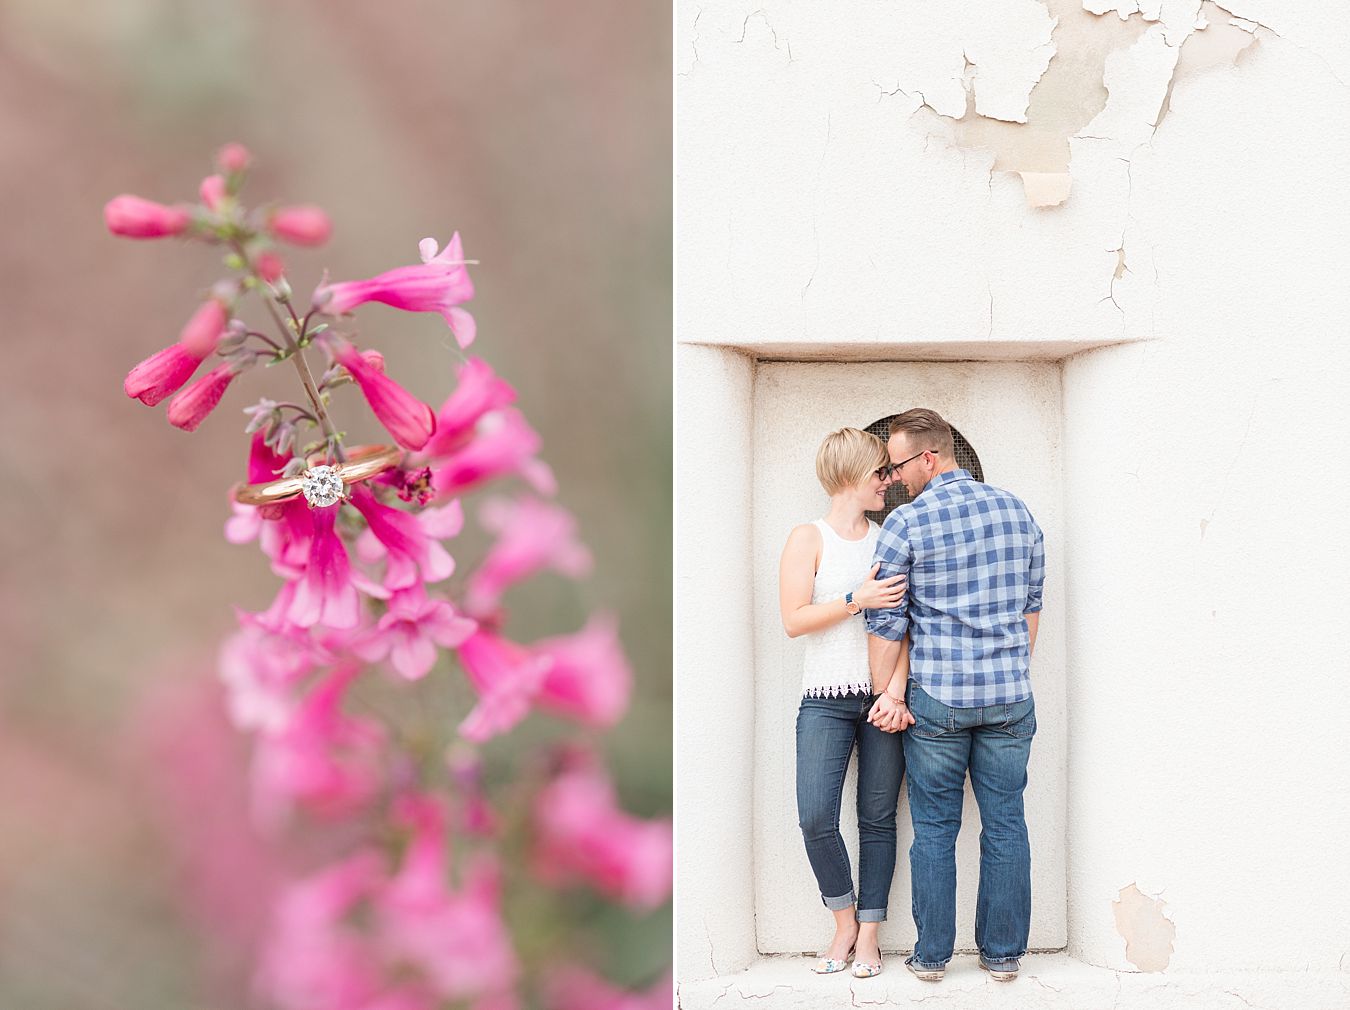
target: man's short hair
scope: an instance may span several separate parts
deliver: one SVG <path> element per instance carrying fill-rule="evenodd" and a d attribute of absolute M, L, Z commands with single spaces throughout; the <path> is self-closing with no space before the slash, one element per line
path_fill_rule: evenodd
<path fill-rule="evenodd" d="M 935 411 L 924 408 L 913 408 L 895 416 L 891 421 L 889 432 L 890 437 L 902 432 L 906 434 L 913 449 L 931 451 L 946 459 L 954 459 L 955 455 L 953 434 L 950 425 Z"/>
<path fill-rule="evenodd" d="M 847 427 L 828 434 L 819 447 L 816 458 L 816 472 L 823 489 L 831 496 L 859 482 L 871 472 L 887 465 L 889 460 L 885 444 L 876 436 L 860 429 Z"/>

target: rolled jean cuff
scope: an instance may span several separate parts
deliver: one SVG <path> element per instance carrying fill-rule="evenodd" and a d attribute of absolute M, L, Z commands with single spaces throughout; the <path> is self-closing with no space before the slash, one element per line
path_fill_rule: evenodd
<path fill-rule="evenodd" d="M 859 922 L 881 922 L 886 921 L 886 908 L 880 908 L 878 909 L 862 909 L 858 911 L 856 917 Z"/>
<path fill-rule="evenodd" d="M 822 895 L 822 901 L 826 908 L 832 911 L 838 911 L 846 909 L 855 904 L 855 897 L 854 892 L 850 891 L 845 895 L 837 897 L 829 897 Z"/>
<path fill-rule="evenodd" d="M 1014 956 L 995 958 L 988 957 L 982 953 L 979 954 L 980 960 L 991 969 L 1002 970 L 1009 966 L 1016 970 L 1019 966 L 1020 958 L 1026 955 L 1025 949 L 1020 955 Z"/>
<path fill-rule="evenodd" d="M 929 963 L 921 961 L 916 955 L 912 955 L 904 960 L 906 964 L 912 964 L 921 969 L 946 969 L 947 961 Z"/>

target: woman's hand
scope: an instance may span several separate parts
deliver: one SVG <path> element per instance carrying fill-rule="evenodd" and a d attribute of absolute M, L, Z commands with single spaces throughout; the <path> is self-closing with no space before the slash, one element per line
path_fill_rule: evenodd
<path fill-rule="evenodd" d="M 854 602 L 864 609 L 889 609 L 899 605 L 903 601 L 907 586 L 907 576 L 897 575 L 880 581 L 876 577 L 880 567 L 879 562 L 872 566 L 868 579 L 862 583 L 853 595 Z"/>

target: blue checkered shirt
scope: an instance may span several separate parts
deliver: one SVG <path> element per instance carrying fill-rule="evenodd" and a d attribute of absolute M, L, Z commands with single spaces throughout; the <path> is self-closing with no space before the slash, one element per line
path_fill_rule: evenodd
<path fill-rule="evenodd" d="M 1031 697 L 1029 633 L 1023 614 L 1041 611 L 1045 567 L 1042 532 L 1025 505 L 1009 492 L 975 481 L 969 471 L 958 469 L 935 476 L 915 501 L 895 509 L 883 523 L 873 560 L 880 563 L 879 579 L 903 573 L 910 579 L 905 602 L 898 608 L 866 611 L 867 633 L 895 642 L 911 634 L 911 677 L 926 693 L 950 707 L 967 708 L 1016 702 Z"/>

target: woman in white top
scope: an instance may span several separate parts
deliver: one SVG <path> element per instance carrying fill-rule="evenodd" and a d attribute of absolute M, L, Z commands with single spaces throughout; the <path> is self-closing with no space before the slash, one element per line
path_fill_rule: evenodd
<path fill-rule="evenodd" d="M 853 958 L 853 975 L 866 978 L 882 971 L 876 930 L 884 919 L 896 855 L 896 811 L 904 763 L 901 734 L 882 731 L 867 720 L 876 695 L 869 670 L 863 610 L 895 607 L 905 596 L 904 576 L 877 582 L 872 558 L 879 527 L 863 513 L 884 508 L 884 495 L 893 478 L 885 444 L 870 433 L 847 427 L 826 437 L 817 453 L 816 473 L 831 502 L 825 518 L 792 529 L 780 564 L 780 611 L 788 637 L 806 636 L 803 669 L 803 693 L 796 724 L 798 813 L 808 856 L 825 906 L 834 914 L 836 934 L 814 970 L 821 973 L 842 971 Z M 849 858 L 838 826 L 845 774 L 854 745 L 858 750 L 859 893 L 855 896 Z"/>

